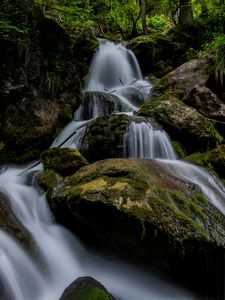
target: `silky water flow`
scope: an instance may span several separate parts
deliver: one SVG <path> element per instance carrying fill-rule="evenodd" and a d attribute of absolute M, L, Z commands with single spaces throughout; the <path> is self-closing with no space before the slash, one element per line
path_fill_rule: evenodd
<path fill-rule="evenodd" d="M 92 276 L 99 281 L 113 294 L 116 299 L 125 300 L 196 299 L 191 293 L 170 284 L 150 274 L 145 273 L 138 269 L 107 257 L 94 254 L 84 248 L 74 235 L 61 226 L 55 224 L 43 193 L 35 182 L 30 181 L 32 172 L 42 169 L 41 163 L 34 168 L 25 167 L 8 166 L 7 170 L 0 174 L 0 191 L 9 202 L 13 213 L 31 237 L 33 252 L 27 249 L 17 240 L 0 228 L 0 299 L 7 300 L 58 300 L 64 289 L 79 276 Z M 108 41 L 100 40 L 99 48 L 93 59 L 90 69 L 89 80 L 86 86 L 85 91 L 100 91 L 117 95 L 121 105 L 115 105 L 115 113 L 121 113 L 118 108 L 124 108 L 125 113 L 131 113 L 139 108 L 130 102 L 129 96 L 130 92 L 140 94 L 144 102 L 149 95 L 151 85 L 148 81 L 143 80 L 139 66 L 133 53 L 121 45 L 117 45 Z M 155 130 L 147 120 L 137 123 L 132 121 L 124 137 L 125 153 L 126 157 L 159 159 L 161 163 L 165 164 L 178 176 L 184 179 L 195 183 L 201 188 L 209 200 L 224 214 L 225 210 L 224 205 L 225 194 L 224 187 L 212 176 L 204 170 L 184 162 L 177 160 L 169 139 L 166 133 L 160 130 Z M 56 147 L 66 140 L 62 147 L 74 147 L 79 149 L 85 132 L 86 124 L 96 117 L 102 114 L 101 105 L 94 103 L 95 107 L 90 110 L 89 120 L 83 120 L 81 112 L 75 116 L 77 120 L 69 123 L 53 143 L 51 147 Z"/>

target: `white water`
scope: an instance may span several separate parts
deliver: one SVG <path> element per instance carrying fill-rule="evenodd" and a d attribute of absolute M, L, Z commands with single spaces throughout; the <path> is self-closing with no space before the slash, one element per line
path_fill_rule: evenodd
<path fill-rule="evenodd" d="M 124 137 L 125 148 L 126 152 L 125 153 L 125 157 L 134 158 L 159 158 L 172 159 L 176 159 L 175 153 L 171 145 L 169 138 L 165 132 L 161 130 L 155 130 L 152 125 L 148 122 L 136 123 L 132 121 L 129 125 L 128 131 Z"/>
<path fill-rule="evenodd" d="M 44 196 L 37 186 L 32 186 L 27 184 L 26 176 L 31 176 L 25 172 L 30 167 L 21 169 L 14 167 L 8 167 L 8 170 L 0 175 L 0 190 L 8 196 L 13 212 L 23 225 L 32 235 L 37 254 L 33 257 L 16 241 L 4 231 L 0 230 L 0 288 L 3 284 L 4 290 L 0 289 L 0 299 L 7 300 L 58 300 L 65 287 L 79 276 L 90 275 L 100 281 L 117 298 L 123 300 L 138 300 L 195 299 L 192 295 L 184 290 L 174 287 L 160 279 L 107 257 L 103 258 L 90 253 L 82 246 L 78 240 L 65 229 L 54 223 Z M 130 103 L 131 99 L 126 92 L 127 86 L 129 91 L 131 86 L 146 99 L 151 85 L 142 79 L 139 67 L 133 54 L 120 45 L 115 45 L 109 42 L 101 44 L 92 64 L 87 90 L 98 90 L 102 91 L 116 89 L 115 94 L 120 95 L 121 102 L 132 111 L 137 109 L 136 104 Z M 129 150 L 127 156 L 138 157 L 160 157 L 162 162 L 174 170 L 178 176 L 191 181 L 199 185 L 216 207 L 223 211 L 224 193 L 224 188 L 209 174 L 203 170 L 175 159 L 173 150 L 165 133 L 161 131 L 154 131 L 149 123 L 132 123 L 128 131 L 128 135 L 134 135 L 134 143 L 130 140 L 132 136 L 128 138 Z M 59 146 L 67 137 L 71 136 L 62 147 L 74 147 L 79 148 L 85 131 L 85 127 L 88 122 L 81 119 L 77 122 L 72 121 L 61 133 L 51 146 Z M 98 110 L 94 116 L 98 116 Z"/>

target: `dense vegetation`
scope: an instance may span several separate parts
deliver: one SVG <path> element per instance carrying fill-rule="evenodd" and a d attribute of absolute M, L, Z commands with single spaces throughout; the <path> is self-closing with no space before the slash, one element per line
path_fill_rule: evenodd
<path fill-rule="evenodd" d="M 0 36 L 9 39 L 16 40 L 22 44 L 29 42 L 29 34 L 34 26 L 32 17 L 33 11 L 41 10 L 46 16 L 54 19 L 72 35 L 75 28 L 91 28 L 99 35 L 113 34 L 121 37 L 124 39 L 129 39 L 142 33 L 161 32 L 172 29 L 191 29 L 196 34 L 200 33 L 201 40 L 197 50 L 206 50 L 213 53 L 218 69 L 219 77 L 223 73 L 224 61 L 225 33 L 225 5 L 224 1 L 218 0 L 212 0 L 208 1 L 204 0 L 163 0 L 159 1 L 153 0 L 97 0 L 95 1 L 89 0 L 18 0 L 14 1 L 10 0 L 3 0 L 0 4 Z M 190 55 L 196 55 L 196 49 L 190 49 Z"/>

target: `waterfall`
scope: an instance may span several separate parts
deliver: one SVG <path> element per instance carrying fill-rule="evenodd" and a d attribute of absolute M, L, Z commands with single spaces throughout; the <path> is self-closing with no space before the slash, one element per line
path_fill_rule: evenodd
<path fill-rule="evenodd" d="M 177 159 L 173 149 L 168 136 L 164 131 L 160 130 L 155 130 L 149 122 L 145 122 L 137 123 L 133 121 L 129 125 L 128 132 L 124 135 L 125 151 L 125 157 L 134 158 L 158 158 L 173 159 Z"/>
<path fill-rule="evenodd" d="M 128 85 L 137 80 L 142 79 L 140 68 L 134 55 L 131 51 L 128 50 L 120 44 L 117 45 L 113 43 L 106 40 L 99 40 L 100 44 L 99 49 L 94 57 L 91 65 L 89 75 L 89 79 L 85 90 L 104 91 L 111 91 L 111 90 L 119 87 Z"/>
<path fill-rule="evenodd" d="M 89 275 L 100 281 L 117 299 L 128 300 L 155 300 L 196 299 L 191 293 L 176 287 L 157 277 L 107 257 L 90 253 L 71 233 L 61 226 L 55 224 L 43 193 L 38 186 L 29 184 L 27 180 L 31 173 L 42 169 L 40 164 L 31 170 L 28 165 L 22 168 L 9 166 L 7 170 L 0 174 L 0 191 L 7 196 L 14 215 L 32 237 L 35 250 L 35 255 L 31 253 L 17 240 L 6 232 L 0 229 L 0 298 L 6 300 L 58 300 L 64 289 L 77 277 Z M 126 49 L 121 45 L 116 45 L 107 41 L 100 41 L 100 45 L 91 65 L 89 77 L 86 87 L 86 91 L 102 91 L 119 96 L 121 107 L 130 112 L 137 110 L 139 105 L 148 97 L 152 85 L 143 79 L 136 59 L 132 52 Z M 143 122 L 131 122 L 125 135 L 124 140 L 126 151 L 126 157 L 159 159 L 175 172 L 177 176 L 195 183 L 202 189 L 206 196 L 218 209 L 224 213 L 224 188 L 209 174 L 195 166 L 177 160 L 167 134 L 161 130 L 156 130 L 147 120 Z M 97 99 L 94 108 L 90 106 L 87 121 L 81 108 L 75 115 L 76 120 L 68 124 L 50 147 L 70 147 L 79 148 L 86 130 L 86 126 L 92 119 L 105 113 L 100 104 Z M 114 107 L 112 111 L 120 110 L 119 107 Z"/>

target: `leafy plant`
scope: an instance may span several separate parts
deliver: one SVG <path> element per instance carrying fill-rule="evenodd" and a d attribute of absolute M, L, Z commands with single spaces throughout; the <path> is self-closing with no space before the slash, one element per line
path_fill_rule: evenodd
<path fill-rule="evenodd" d="M 219 35 L 215 35 L 215 36 L 211 43 L 206 44 L 204 49 L 212 54 L 215 65 L 215 72 L 216 80 L 222 84 L 223 84 L 224 77 L 225 73 L 225 34 L 217 34 Z"/>
<path fill-rule="evenodd" d="M 116 29 L 118 29 L 122 35 L 124 39 L 128 39 L 133 37 L 137 35 L 138 31 L 141 27 L 140 20 L 141 11 L 140 6 L 138 1 L 134 0 L 129 0 L 121 1 L 117 0 L 112 2 L 111 9 L 108 16 L 109 24 Z"/>
<path fill-rule="evenodd" d="M 154 15 L 156 16 L 148 17 L 147 20 L 147 26 L 157 32 L 159 32 L 167 30 L 172 28 L 172 25 L 165 16 L 166 15 Z"/>

